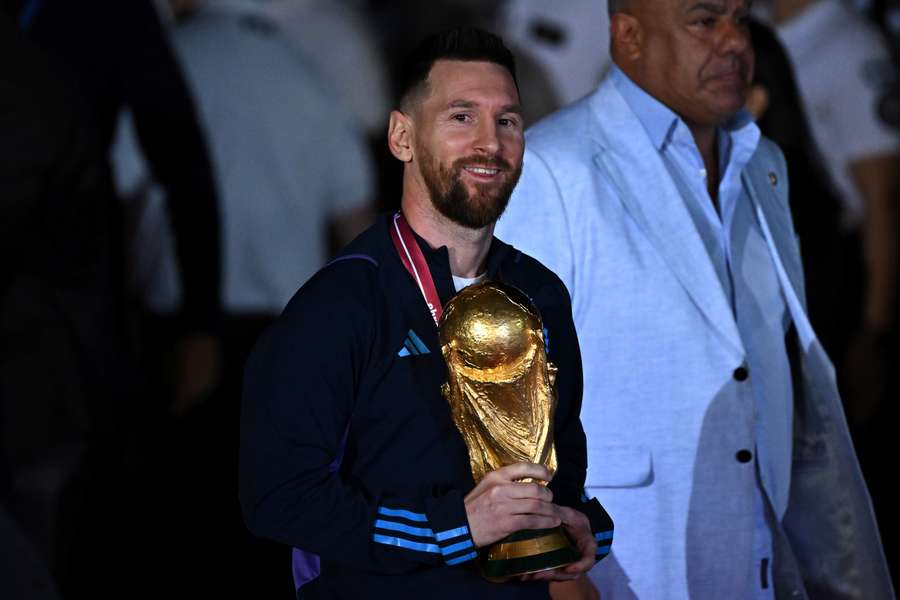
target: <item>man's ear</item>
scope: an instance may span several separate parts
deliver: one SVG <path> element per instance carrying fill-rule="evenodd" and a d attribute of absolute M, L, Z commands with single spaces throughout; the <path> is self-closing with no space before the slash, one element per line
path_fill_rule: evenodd
<path fill-rule="evenodd" d="M 618 62 L 632 62 L 640 59 L 643 42 L 643 28 L 638 18 L 634 15 L 623 12 L 618 12 L 612 15 L 610 23 L 610 32 L 612 44 L 612 53 Z"/>
<path fill-rule="evenodd" d="M 410 162 L 413 158 L 413 124 L 410 116 L 398 110 L 394 110 L 390 114 L 388 132 L 388 143 L 391 153 L 399 160 L 403 162 Z"/>

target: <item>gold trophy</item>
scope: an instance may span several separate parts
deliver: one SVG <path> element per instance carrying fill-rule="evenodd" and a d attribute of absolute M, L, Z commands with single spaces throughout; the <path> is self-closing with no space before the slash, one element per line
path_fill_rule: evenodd
<path fill-rule="evenodd" d="M 554 414 L 557 401 L 555 386 L 556 368 L 546 358 L 543 326 L 539 312 L 527 296 L 514 287 L 490 281 L 466 287 L 445 306 L 439 327 L 440 342 L 448 370 L 448 382 L 441 390 L 450 405 L 454 421 L 467 446 L 472 472 L 476 485 L 488 473 L 501 467 L 520 462 L 540 463 L 555 472 L 557 463 L 553 439 Z M 576 561 L 581 557 L 561 528 L 519 531 L 481 550 L 481 570 L 489 580 L 502 581 L 520 575 L 560 567 Z"/>

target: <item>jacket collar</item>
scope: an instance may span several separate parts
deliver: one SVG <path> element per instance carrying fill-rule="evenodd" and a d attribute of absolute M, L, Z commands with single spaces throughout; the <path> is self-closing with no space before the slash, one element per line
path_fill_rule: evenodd
<path fill-rule="evenodd" d="M 427 262 L 441 300 L 445 303 L 456 293 L 449 262 L 449 252 L 446 246 L 432 248 L 425 239 L 413 230 L 413 234 Z M 497 280 L 501 279 L 501 267 L 512 247 L 493 236 L 486 260 L 486 278 Z M 393 214 L 386 214 L 381 217 L 386 245 L 385 250 L 391 257 L 390 262 L 406 274 L 406 270 L 397 254 L 390 237 L 390 225 Z M 412 285 L 412 277 L 408 278 Z M 415 292 L 419 294 L 417 287 Z"/>

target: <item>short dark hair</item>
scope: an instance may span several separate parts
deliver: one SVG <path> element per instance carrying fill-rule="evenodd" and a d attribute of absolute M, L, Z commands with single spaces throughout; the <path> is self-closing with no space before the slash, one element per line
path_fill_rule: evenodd
<path fill-rule="evenodd" d="M 435 62 L 441 60 L 478 61 L 490 62 L 502 66 L 510 73 L 517 88 L 515 61 L 513 54 L 504 44 L 501 38 L 484 30 L 469 26 L 450 29 L 430 36 L 424 39 L 409 56 L 401 76 L 401 85 L 399 91 L 400 107 L 406 109 L 414 96 L 427 89 L 428 77 Z"/>
<path fill-rule="evenodd" d="M 608 13 L 610 17 L 619 12 L 623 12 L 628 4 L 628 0 L 608 0 Z"/>

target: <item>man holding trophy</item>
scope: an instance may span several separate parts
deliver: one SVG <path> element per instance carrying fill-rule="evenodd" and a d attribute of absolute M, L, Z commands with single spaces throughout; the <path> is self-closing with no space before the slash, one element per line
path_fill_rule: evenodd
<path fill-rule="evenodd" d="M 493 237 L 493 227 L 504 208 L 521 172 L 524 138 L 513 57 L 497 37 L 468 27 L 426 39 L 411 61 L 399 109 L 391 113 L 388 138 L 391 152 L 404 163 L 402 210 L 375 223 L 300 289 L 276 324 L 261 339 L 247 365 L 241 435 L 241 500 L 247 525 L 255 533 L 293 546 L 298 598 L 367 597 L 373 594 L 415 598 L 544 598 L 585 582 L 581 576 L 610 551 L 613 524 L 597 501 L 582 496 L 586 465 L 585 437 L 579 419 L 582 385 L 581 362 L 567 291 L 558 278 L 538 262 Z"/>

